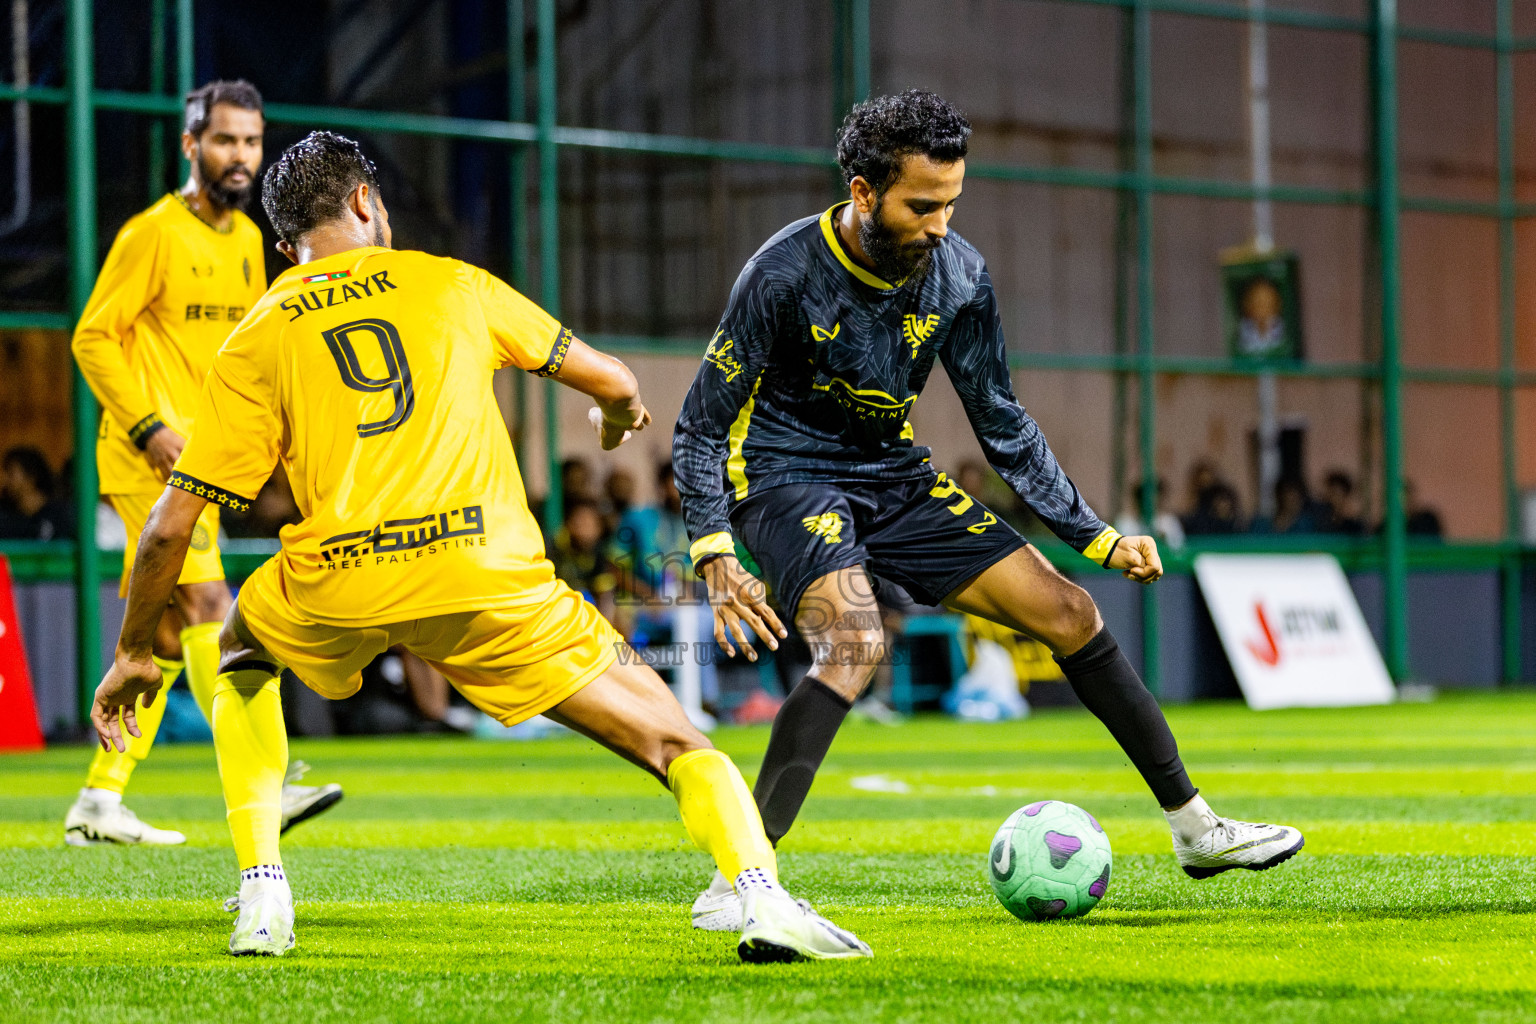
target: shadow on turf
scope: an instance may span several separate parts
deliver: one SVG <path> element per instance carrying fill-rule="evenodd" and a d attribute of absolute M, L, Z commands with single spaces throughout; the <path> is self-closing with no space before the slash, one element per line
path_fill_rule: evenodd
<path fill-rule="evenodd" d="M 88 932 L 93 936 L 120 934 L 125 936 L 144 935 L 161 935 L 170 931 L 184 931 L 200 935 L 205 932 L 219 936 L 221 941 L 226 940 L 234 919 L 202 918 L 169 921 L 134 918 L 103 918 L 84 922 L 78 921 L 23 925 L 0 926 L 0 941 L 13 937 L 19 941 L 26 938 L 38 939 L 60 937 Z"/>

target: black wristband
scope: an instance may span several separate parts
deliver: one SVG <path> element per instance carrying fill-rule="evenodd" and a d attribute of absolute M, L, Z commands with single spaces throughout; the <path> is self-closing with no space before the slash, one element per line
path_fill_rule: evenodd
<path fill-rule="evenodd" d="M 1123 536 L 1117 536 L 1106 555 L 1104 559 L 1101 563 L 1101 567 L 1108 568 L 1108 562 L 1112 557 L 1120 542 L 1124 539 Z"/>
<path fill-rule="evenodd" d="M 130 440 L 140 451 L 146 450 L 148 440 L 158 431 L 166 426 L 157 414 L 151 413 L 129 428 L 127 432 Z"/>

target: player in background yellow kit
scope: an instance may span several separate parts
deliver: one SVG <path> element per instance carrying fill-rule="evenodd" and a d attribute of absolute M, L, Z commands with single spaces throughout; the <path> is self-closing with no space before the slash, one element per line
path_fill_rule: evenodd
<path fill-rule="evenodd" d="M 122 581 L 124 595 L 138 537 L 190 431 L 204 379 L 217 349 L 266 289 L 262 232 L 241 210 L 252 191 L 261 162 L 264 121 L 260 92 L 244 81 L 214 81 L 187 95 L 181 148 L 192 166 L 188 182 L 127 222 L 114 241 L 74 335 L 72 347 L 81 371 L 104 408 L 96 444 L 101 493 L 122 517 L 128 539 Z M 211 504 L 194 529 L 187 563 L 157 625 L 154 651 L 168 684 L 184 669 L 191 692 L 210 721 L 218 654 L 216 634 L 232 602 L 218 551 L 218 509 Z M 177 844 L 186 841 L 181 832 L 153 828 L 122 805 L 122 794 L 135 767 L 149 752 L 166 705 L 160 701 L 139 719 L 140 734 L 124 752 L 97 751 L 80 795 L 65 817 L 67 843 Z M 295 784 L 305 766 L 295 762 L 293 783 L 285 788 L 285 827 L 327 809 L 342 797 L 339 786 L 309 787 Z"/>
<path fill-rule="evenodd" d="M 459 261 L 390 248 L 391 235 L 371 164 L 352 140 L 318 131 L 290 148 L 265 176 L 263 202 L 294 268 L 283 274 L 221 348 L 207 379 L 193 434 L 150 517 L 132 570 L 126 614 L 114 664 L 98 689 L 92 718 L 104 747 L 137 732 L 135 700 L 154 701 L 162 675 L 150 656 L 156 617 L 173 586 L 200 515 L 210 502 L 235 507 L 248 501 L 281 459 L 305 520 L 282 531 L 282 549 L 247 581 L 223 631 L 213 723 L 231 830 L 242 874 L 231 953 L 278 955 L 293 945 L 293 902 L 279 853 L 278 798 L 286 749 L 275 676 L 283 664 L 324 697 L 355 693 L 361 668 L 397 643 L 434 665 L 480 709 L 509 725 L 544 712 L 650 771 L 674 793 L 687 831 L 742 893 L 744 910 L 739 954 L 750 961 L 869 956 L 869 947 L 785 894 L 753 799 L 735 766 L 697 731 L 655 672 L 635 658 L 616 658 L 623 641 L 597 610 L 552 574 L 491 386 L 493 371 L 509 365 L 554 379 L 595 400 L 591 416 L 604 449 L 616 447 L 650 422 L 633 376 L 621 362 L 587 347 L 544 311 L 490 274 Z"/>

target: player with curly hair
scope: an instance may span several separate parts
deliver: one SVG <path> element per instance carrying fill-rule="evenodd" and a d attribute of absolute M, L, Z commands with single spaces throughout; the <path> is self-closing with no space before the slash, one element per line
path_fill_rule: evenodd
<path fill-rule="evenodd" d="M 1034 637 L 1050 648 L 1081 702 L 1107 726 L 1165 810 L 1179 863 L 1197 879 L 1237 867 L 1261 870 L 1291 857 L 1304 843 L 1294 827 L 1239 822 L 1214 815 L 1188 778 L 1164 715 L 1111 635 L 1088 593 L 1062 576 L 1013 529 L 931 464 L 929 449 L 915 444 L 909 414 L 937 361 L 944 366 L 988 461 L 1051 531 L 1095 564 L 1149 585 L 1163 573 L 1153 538 L 1119 535 L 1088 506 L 1015 396 L 992 282 L 980 253 L 948 227 L 963 186 L 970 125 L 956 108 L 932 92 L 913 90 L 857 105 L 843 122 L 836 149 L 849 196 L 820 215 L 791 223 L 766 242 L 742 270 L 679 417 L 672 451 L 696 568 L 708 583 L 719 646 L 752 654 L 748 628 L 772 648 L 787 634 L 778 613 L 798 628 L 816 658 L 777 715 L 754 792 L 769 838 L 776 842 L 790 829 L 844 716 L 871 678 L 885 647 L 868 569 L 906 588 L 919 601 L 978 616 Z M 740 918 L 740 901 L 718 875 L 692 908 L 696 928 L 729 928 Z M 737 544 L 762 568 L 759 581 L 737 559 Z"/>

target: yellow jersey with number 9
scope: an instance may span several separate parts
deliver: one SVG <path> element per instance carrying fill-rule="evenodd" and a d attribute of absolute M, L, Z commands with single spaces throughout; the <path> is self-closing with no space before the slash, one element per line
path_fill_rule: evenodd
<path fill-rule="evenodd" d="M 368 626 L 440 614 L 534 604 L 547 600 L 555 583 L 490 383 L 494 370 L 511 365 L 546 377 L 559 370 L 572 336 L 554 318 L 499 279 L 464 262 L 417 252 L 366 246 L 296 267 L 280 276 L 217 353 L 205 384 L 195 428 L 169 484 L 237 510 L 253 499 L 280 458 L 286 469 L 304 521 L 282 529 L 278 568 L 284 599 L 297 613 L 323 625 Z"/>

